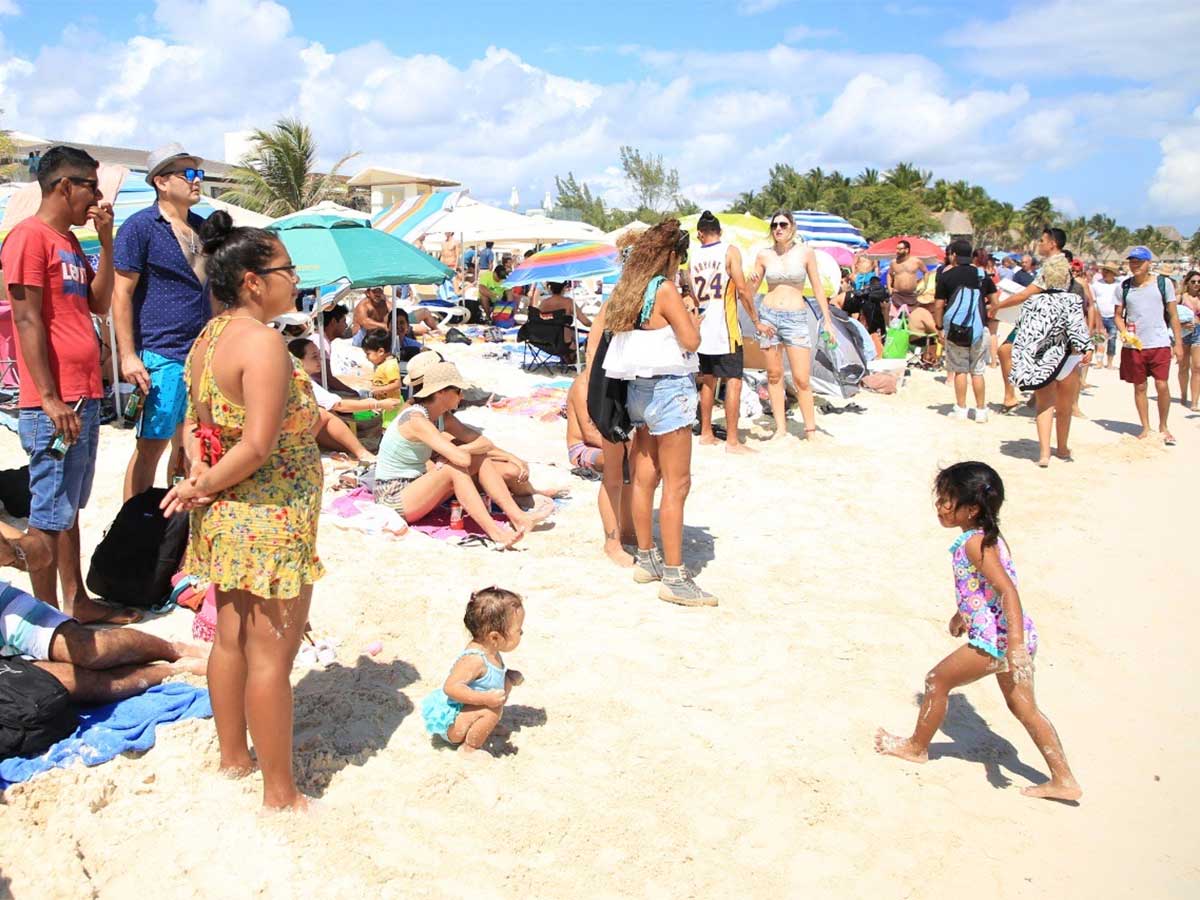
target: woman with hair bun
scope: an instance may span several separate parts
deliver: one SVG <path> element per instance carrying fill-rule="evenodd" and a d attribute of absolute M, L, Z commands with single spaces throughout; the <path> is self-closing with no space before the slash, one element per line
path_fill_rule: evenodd
<path fill-rule="evenodd" d="M 633 487 L 631 501 L 637 546 L 633 577 L 640 583 L 660 582 L 659 597 L 665 601 L 690 606 L 716 606 L 717 598 L 698 587 L 682 561 L 683 510 L 690 486 L 692 432 L 697 406 L 696 378 L 700 337 L 696 308 L 686 305 L 673 280 L 681 264 L 686 262 L 689 238 L 676 219 L 668 219 L 642 233 L 628 254 L 620 280 L 603 312 L 603 328 L 613 335 L 603 363 L 607 377 L 628 382 L 627 407 L 634 430 L 632 446 Z M 663 487 L 659 518 L 662 552 L 654 546 L 652 524 L 655 489 L 661 479 Z"/>
<path fill-rule="evenodd" d="M 216 637 L 208 665 L 208 680 L 220 751 L 220 771 L 235 777 L 247 774 L 254 768 L 247 741 L 248 727 L 263 777 L 264 807 L 302 809 L 308 804 L 295 785 L 292 768 L 293 711 L 290 672 L 307 622 L 313 582 L 324 573 L 315 549 L 323 474 L 312 430 L 319 414 L 308 377 L 267 322 L 292 309 L 299 279 L 287 251 L 274 233 L 256 228 L 233 228 L 229 214 L 218 210 L 201 228 L 211 293 L 223 309 L 201 332 L 186 360 L 190 473 L 162 501 L 166 512 L 191 511 L 191 530 L 183 570 L 215 585 L 217 602 Z"/>

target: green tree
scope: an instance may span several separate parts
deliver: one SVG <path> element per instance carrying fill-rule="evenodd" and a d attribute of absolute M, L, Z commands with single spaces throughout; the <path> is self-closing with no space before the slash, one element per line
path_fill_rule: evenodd
<path fill-rule="evenodd" d="M 1198 228 L 1189 241 L 1186 247 L 1187 255 L 1194 260 L 1200 260 L 1200 228 Z"/>
<path fill-rule="evenodd" d="M 6 182 L 14 180 L 25 167 L 25 163 L 17 158 L 17 149 L 8 132 L 0 128 L 0 182 Z M 0 110 L 1 117 L 4 110 Z"/>
<path fill-rule="evenodd" d="M 583 222 L 607 230 L 616 227 L 609 224 L 609 215 L 601 198 L 593 194 L 589 186 L 585 183 L 578 182 L 572 172 L 569 172 L 565 179 L 555 175 L 556 197 L 555 209 L 569 211 L 574 215 L 578 215 Z"/>
<path fill-rule="evenodd" d="M 878 169 L 867 167 L 859 175 L 854 178 L 854 185 L 860 187 L 870 187 L 880 184 L 880 174 Z"/>
<path fill-rule="evenodd" d="M 619 148 L 620 163 L 629 186 L 635 197 L 639 208 L 653 211 L 658 215 L 681 206 L 685 202 L 680 193 L 680 183 L 677 169 L 667 169 L 661 155 L 645 154 L 630 146 L 624 145 Z"/>
<path fill-rule="evenodd" d="M 317 147 L 309 127 L 295 119 L 285 118 L 280 120 L 269 130 L 256 130 L 251 137 L 254 148 L 233 171 L 235 187 L 222 198 L 239 206 L 277 218 L 310 207 L 324 200 L 345 201 L 348 195 L 347 187 L 336 177 L 341 167 L 358 153 L 344 155 L 326 175 L 314 171 L 317 155 Z"/>
<path fill-rule="evenodd" d="M 923 193 L 927 188 L 932 178 L 932 172 L 924 171 L 910 163 L 900 162 L 885 174 L 884 183 L 912 192 Z"/>
<path fill-rule="evenodd" d="M 891 184 L 883 184 L 874 186 L 858 188 L 852 194 L 850 207 L 827 210 L 843 216 L 860 229 L 868 240 L 874 241 L 901 234 L 925 235 L 935 232 L 939 226 L 917 195 L 913 192 Z"/>
<path fill-rule="evenodd" d="M 1045 228 L 1054 224 L 1057 214 L 1050 199 L 1045 196 L 1038 196 L 1027 202 L 1021 210 L 1021 229 L 1027 242 L 1031 242 L 1037 239 Z"/>

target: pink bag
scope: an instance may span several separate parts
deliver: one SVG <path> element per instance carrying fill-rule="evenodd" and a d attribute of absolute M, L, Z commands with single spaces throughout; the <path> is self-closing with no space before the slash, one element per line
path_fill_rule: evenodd
<path fill-rule="evenodd" d="M 193 637 L 212 643 L 215 638 L 217 616 L 215 586 L 210 585 L 204 596 L 204 600 L 193 621 L 192 630 Z"/>

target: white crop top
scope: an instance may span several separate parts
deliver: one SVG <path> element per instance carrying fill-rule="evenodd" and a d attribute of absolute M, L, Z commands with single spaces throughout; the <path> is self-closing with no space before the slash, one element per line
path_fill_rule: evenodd
<path fill-rule="evenodd" d="M 807 280 L 807 275 L 804 259 L 804 250 L 800 245 L 796 245 L 781 256 L 772 249 L 763 251 L 768 254 L 765 269 L 765 276 L 769 288 L 786 285 L 802 290 Z"/>
<path fill-rule="evenodd" d="M 651 330 L 636 330 L 614 334 L 604 359 L 604 369 L 608 377 L 621 380 L 662 376 L 692 374 L 698 372 L 698 359 L 695 353 L 684 350 L 677 341 L 674 331 L 670 326 Z"/>

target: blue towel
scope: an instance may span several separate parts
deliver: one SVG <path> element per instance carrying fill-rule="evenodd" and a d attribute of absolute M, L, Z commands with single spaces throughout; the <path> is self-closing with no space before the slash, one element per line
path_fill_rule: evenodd
<path fill-rule="evenodd" d="M 25 781 L 45 771 L 78 763 L 93 766 L 106 762 L 126 751 L 145 751 L 154 745 L 156 725 L 197 717 L 212 717 L 212 711 L 208 692 L 182 683 L 164 683 L 150 688 L 144 693 L 112 703 L 79 709 L 80 725 L 74 733 L 53 745 L 46 753 L 34 758 L 11 758 L 0 762 L 0 790 Z"/>

